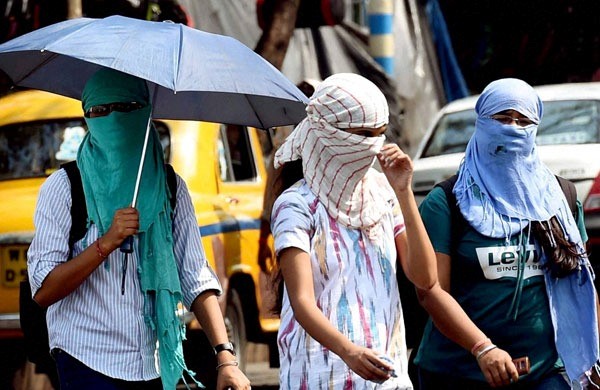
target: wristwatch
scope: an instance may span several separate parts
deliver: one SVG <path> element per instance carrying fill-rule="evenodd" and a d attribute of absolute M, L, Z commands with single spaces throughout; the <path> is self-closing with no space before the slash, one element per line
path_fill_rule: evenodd
<path fill-rule="evenodd" d="M 233 343 L 229 342 L 225 343 L 219 344 L 214 347 L 214 351 L 216 355 L 217 354 L 222 351 L 229 351 L 232 355 L 236 356 L 236 352 Z"/>

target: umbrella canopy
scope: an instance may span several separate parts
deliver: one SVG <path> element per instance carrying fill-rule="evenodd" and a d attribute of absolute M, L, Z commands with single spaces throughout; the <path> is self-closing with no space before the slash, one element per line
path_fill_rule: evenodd
<path fill-rule="evenodd" d="M 79 99 L 88 78 L 103 66 L 115 69 L 147 80 L 153 107 L 152 117 L 158 119 L 199 120 L 252 126 L 263 129 L 281 125 L 296 124 L 304 118 L 306 97 L 289 79 L 260 56 L 238 41 L 230 37 L 204 32 L 177 23 L 145 21 L 119 16 L 113 16 L 102 19 L 82 18 L 68 20 L 36 30 L 0 45 L 0 67 L 11 79 L 15 85 L 43 90 Z"/>

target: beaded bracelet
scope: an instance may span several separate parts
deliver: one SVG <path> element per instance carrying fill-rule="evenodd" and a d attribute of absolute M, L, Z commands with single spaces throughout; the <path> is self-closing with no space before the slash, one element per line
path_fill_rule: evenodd
<path fill-rule="evenodd" d="M 239 364 L 240 363 L 236 360 L 232 360 L 234 361 L 228 361 L 221 363 L 216 366 L 216 370 L 218 370 L 222 367 L 227 366 L 238 366 Z"/>
<path fill-rule="evenodd" d="M 486 354 L 490 351 L 496 348 L 497 348 L 497 346 L 493 344 L 491 344 L 481 349 L 483 350 L 479 351 L 476 357 L 476 360 L 479 362 L 480 359 Z"/>
<path fill-rule="evenodd" d="M 98 254 L 101 258 L 105 259 L 109 256 L 103 253 L 100 247 L 99 240 L 96 240 L 96 250 Z"/>
<path fill-rule="evenodd" d="M 475 344 L 474 345 L 471 349 L 471 354 L 474 355 L 475 355 L 475 352 L 484 344 L 489 341 L 492 341 L 488 338 L 486 338 L 480 341 Z"/>

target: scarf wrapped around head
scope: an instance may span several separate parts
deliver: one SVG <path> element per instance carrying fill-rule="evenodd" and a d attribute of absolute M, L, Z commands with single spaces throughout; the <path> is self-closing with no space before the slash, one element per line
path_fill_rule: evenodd
<path fill-rule="evenodd" d="M 96 224 L 100 236 L 108 231 L 116 210 L 131 205 L 145 135 L 152 108 L 148 100 L 148 91 L 145 81 L 130 75 L 107 68 L 103 68 L 94 74 L 87 82 L 82 95 L 82 101 L 84 112 L 93 106 L 118 102 L 136 102 L 145 105 L 141 109 L 130 112 L 114 111 L 105 117 L 85 118 L 89 130 L 78 150 L 77 164 L 80 169 L 88 214 L 88 223 Z M 139 260 L 138 273 L 141 288 L 145 298 L 145 314 L 148 325 L 156 330 L 159 343 L 160 370 L 164 388 L 169 389 L 175 388 L 185 368 L 182 350 L 182 340 L 185 330 L 176 315 L 178 303 L 183 299 L 173 249 L 171 206 L 169 201 L 163 150 L 156 130 L 151 126 L 136 206 L 140 216 L 140 226 L 137 238 Z"/>
<path fill-rule="evenodd" d="M 475 131 L 467 146 L 464 160 L 459 169 L 458 178 L 453 190 L 461 213 L 471 226 L 486 237 L 505 238 L 508 243 L 511 236 L 520 233 L 533 221 L 548 223 L 551 218 L 556 216 L 568 240 L 576 245 L 581 253 L 585 252 L 581 236 L 566 199 L 554 175 L 539 159 L 535 143 L 537 129 L 542 117 L 543 109 L 542 101 L 532 87 L 523 81 L 516 79 L 502 79 L 490 83 L 483 91 L 476 104 L 477 119 Z M 571 380 L 576 381 L 598 358 L 598 339 L 595 295 L 590 264 L 584 253 L 580 262 L 580 269 L 563 278 L 553 278 L 550 272 L 545 272 L 546 283 L 557 349 Z M 514 110 L 524 115 L 535 124 L 524 127 L 503 124 L 489 117 L 505 110 Z M 522 283 L 522 270 L 520 265 L 516 290 L 511 311 L 516 316 Z M 550 260 L 541 252 L 542 262 L 547 265 Z"/>
<path fill-rule="evenodd" d="M 490 84 L 483 92 L 476 105 L 476 130 L 467 146 L 464 161 L 459 172 L 459 179 L 454 189 L 463 216 L 480 233 L 489 237 L 509 237 L 518 232 L 531 221 L 545 221 L 551 218 L 558 209 L 568 210 L 568 206 L 553 174 L 539 159 L 535 145 L 537 127 L 542 115 L 542 103 L 533 89 L 523 81 L 515 79 L 503 79 Z M 503 124 L 489 117 L 494 114 L 509 109 L 515 110 L 526 116 L 536 124 L 524 127 Z"/>
<path fill-rule="evenodd" d="M 312 191 L 326 207 L 330 216 L 347 227 L 365 230 L 371 240 L 377 240 L 381 234 L 379 223 L 385 211 L 386 202 L 382 200 L 379 189 L 370 184 L 372 179 L 368 173 L 385 140 L 385 136 L 366 137 L 349 133 L 343 130 L 358 128 L 372 130 L 379 128 L 388 123 L 389 111 L 385 97 L 376 85 L 363 77 L 355 74 L 337 74 L 329 77 L 319 84 L 306 107 L 307 116 L 294 130 L 275 154 L 274 164 L 276 168 L 287 162 L 302 159 L 304 178 Z"/>

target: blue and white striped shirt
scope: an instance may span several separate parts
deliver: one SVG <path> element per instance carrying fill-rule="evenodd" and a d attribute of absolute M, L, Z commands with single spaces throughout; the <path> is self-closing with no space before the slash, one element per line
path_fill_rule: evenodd
<path fill-rule="evenodd" d="M 50 348 L 60 348 L 94 370 L 111 377 L 131 381 L 151 380 L 158 377 L 156 345 L 156 333 L 146 325 L 144 318 L 144 301 L 136 271 L 138 260 L 136 251 L 129 255 L 125 294 L 121 295 L 122 253 L 116 249 L 74 292 L 49 307 L 47 313 Z M 41 187 L 34 218 L 36 233 L 28 252 L 28 267 L 32 293 L 35 294 L 48 274 L 58 265 L 69 259 L 68 239 L 71 226 L 70 208 L 72 203 L 69 180 L 64 170 L 60 169 L 51 175 Z M 185 304 L 188 308 L 198 295 L 207 290 L 214 290 L 221 294 L 220 283 L 206 260 L 192 202 L 185 182 L 177 175 L 177 198 L 173 221 L 174 251 Z M 73 246 L 75 257 L 98 238 L 96 226 L 91 225 L 85 237 Z"/>

